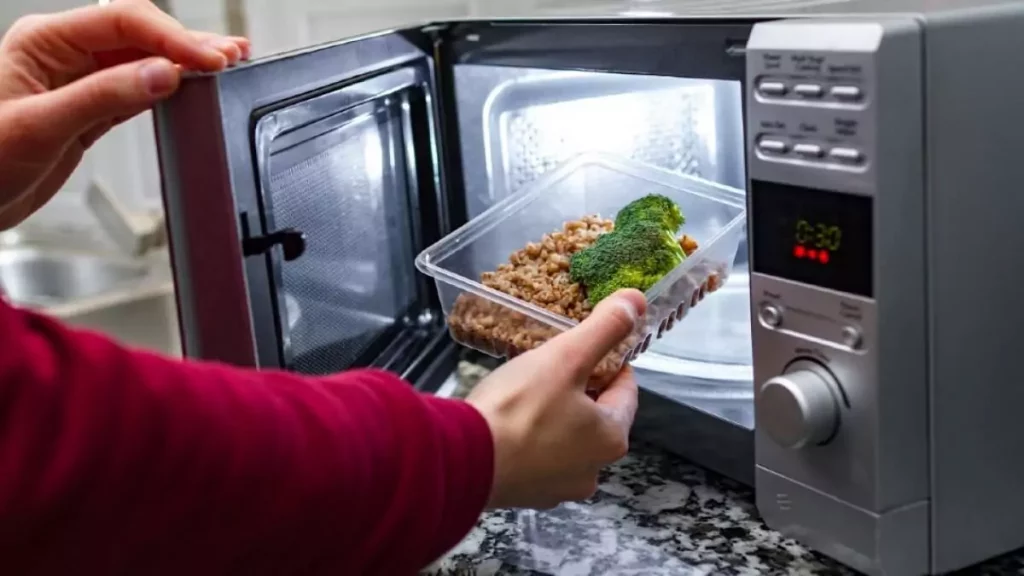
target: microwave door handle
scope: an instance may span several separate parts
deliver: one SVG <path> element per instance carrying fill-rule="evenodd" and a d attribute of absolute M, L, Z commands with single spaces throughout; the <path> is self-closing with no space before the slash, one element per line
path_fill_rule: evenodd
<path fill-rule="evenodd" d="M 305 253 L 306 247 L 306 235 L 302 232 L 289 227 L 269 234 L 246 238 L 243 242 L 243 253 L 245 257 L 265 254 L 276 245 L 280 245 L 283 252 L 284 260 L 289 262 L 297 259 Z"/>

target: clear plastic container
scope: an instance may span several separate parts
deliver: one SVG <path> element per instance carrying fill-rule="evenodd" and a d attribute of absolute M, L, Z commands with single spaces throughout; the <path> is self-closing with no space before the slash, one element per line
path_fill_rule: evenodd
<path fill-rule="evenodd" d="M 647 311 L 621 346 L 610 353 L 594 375 L 599 379 L 617 372 L 625 362 L 630 362 L 687 315 L 689 311 L 728 280 L 745 224 L 744 192 L 699 179 L 600 154 L 581 154 L 499 203 L 421 253 L 415 261 L 419 270 L 436 279 L 436 284 L 452 337 L 458 342 L 492 356 L 512 358 L 575 326 L 579 322 L 483 285 L 480 274 L 493 271 L 528 244 L 541 242 L 543 235 L 562 230 L 564 223 L 594 214 L 612 219 L 623 206 L 648 194 L 663 194 L 678 203 L 687 221 L 679 231 L 695 238 L 700 248 L 646 292 Z"/>

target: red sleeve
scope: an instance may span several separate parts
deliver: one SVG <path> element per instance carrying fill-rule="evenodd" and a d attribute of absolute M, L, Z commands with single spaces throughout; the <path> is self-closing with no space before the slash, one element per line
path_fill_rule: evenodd
<path fill-rule="evenodd" d="M 0 574 L 246 574 L 413 574 L 459 542 L 483 510 L 492 483 L 493 449 L 490 432 L 482 416 L 466 403 L 419 395 L 398 377 L 367 369 L 320 380 L 279 372 L 249 371 L 218 365 L 180 362 L 122 348 L 100 335 L 68 329 L 46 317 L 14 309 L 0 299 Z"/>

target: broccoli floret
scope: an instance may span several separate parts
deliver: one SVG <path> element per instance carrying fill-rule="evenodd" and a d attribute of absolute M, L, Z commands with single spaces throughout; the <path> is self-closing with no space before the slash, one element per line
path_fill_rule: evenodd
<path fill-rule="evenodd" d="M 586 287 L 588 300 L 594 305 L 617 290 L 624 288 L 635 288 L 645 292 L 686 258 L 678 242 L 672 234 L 656 223 L 644 220 L 636 220 L 599 237 L 593 245 L 573 255 L 570 264 L 570 278 Z"/>
<path fill-rule="evenodd" d="M 685 260 L 686 256 L 673 233 L 686 221 L 678 206 L 667 197 L 660 195 L 648 195 L 627 205 L 617 214 L 614 231 L 599 237 L 592 246 L 573 255 L 569 272 L 573 281 L 582 284 L 586 289 L 589 302 L 594 305 L 620 288 L 635 288 L 645 292 L 676 266 Z"/>
<path fill-rule="evenodd" d="M 670 233 L 674 233 L 685 223 L 685 219 L 679 207 L 671 200 L 663 195 L 651 194 L 632 202 L 619 211 L 616 217 L 615 225 L 617 229 L 639 221 L 655 222 Z"/>

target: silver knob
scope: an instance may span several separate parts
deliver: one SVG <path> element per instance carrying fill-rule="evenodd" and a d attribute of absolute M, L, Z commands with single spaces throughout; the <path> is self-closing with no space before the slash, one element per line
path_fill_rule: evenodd
<path fill-rule="evenodd" d="M 760 315 L 763 322 L 770 327 L 776 328 L 780 326 L 782 322 L 782 310 L 777 306 L 770 304 L 766 304 L 761 307 Z"/>
<path fill-rule="evenodd" d="M 841 333 L 843 341 L 848 347 L 855 350 L 860 348 L 863 340 L 862 335 L 859 329 L 853 326 L 848 326 L 843 328 Z"/>
<path fill-rule="evenodd" d="M 763 429 L 777 443 L 785 448 L 796 449 L 826 441 L 835 433 L 839 423 L 839 410 L 837 398 L 838 384 L 828 372 L 809 362 L 798 362 L 784 374 L 768 380 L 761 388 L 756 399 L 757 427 Z"/>

